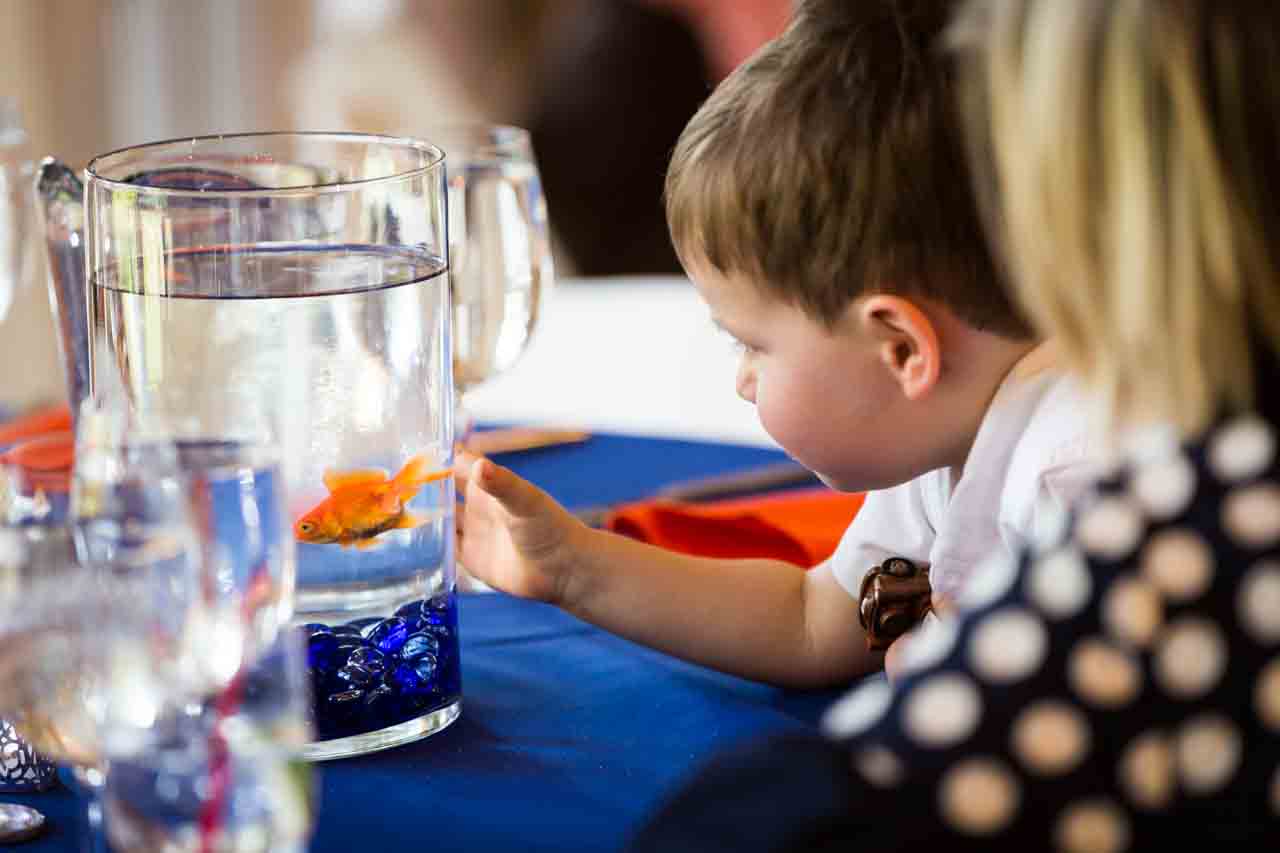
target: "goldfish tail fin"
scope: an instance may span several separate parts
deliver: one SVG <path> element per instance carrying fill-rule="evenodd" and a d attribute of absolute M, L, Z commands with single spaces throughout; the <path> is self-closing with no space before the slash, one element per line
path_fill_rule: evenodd
<path fill-rule="evenodd" d="M 433 465 L 429 457 L 422 453 L 411 458 L 395 476 L 392 481 L 394 491 L 402 502 L 406 502 L 414 497 L 423 485 L 435 481 L 444 479 L 451 476 L 451 470 Z"/>

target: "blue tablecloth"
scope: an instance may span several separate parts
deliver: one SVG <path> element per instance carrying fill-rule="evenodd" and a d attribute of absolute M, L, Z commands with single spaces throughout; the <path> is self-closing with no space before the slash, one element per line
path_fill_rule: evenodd
<path fill-rule="evenodd" d="M 693 666 L 612 636 L 550 607 L 497 594 L 461 595 L 460 612 L 464 700 L 462 717 L 449 729 L 424 741 L 373 755 L 322 764 L 319 820 L 312 852 L 416 848 L 431 851 L 563 850 L 619 851 L 665 796 L 715 751 L 754 736 L 810 729 L 834 693 L 782 691 Z M 749 448 L 602 435 L 581 446 L 515 454 L 503 460 L 572 507 L 641 497 L 665 482 L 778 460 L 776 452 Z M 78 804 L 68 791 L 6 798 L 44 810 L 54 824 L 48 836 L 20 848 L 29 851 L 74 851 Z"/>

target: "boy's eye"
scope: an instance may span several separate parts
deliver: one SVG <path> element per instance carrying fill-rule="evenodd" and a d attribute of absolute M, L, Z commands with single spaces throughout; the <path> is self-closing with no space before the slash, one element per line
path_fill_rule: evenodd
<path fill-rule="evenodd" d="M 716 329 L 729 338 L 731 346 L 734 352 L 743 355 L 753 355 L 757 354 L 761 351 L 757 346 L 743 342 L 722 326 L 716 323 Z"/>

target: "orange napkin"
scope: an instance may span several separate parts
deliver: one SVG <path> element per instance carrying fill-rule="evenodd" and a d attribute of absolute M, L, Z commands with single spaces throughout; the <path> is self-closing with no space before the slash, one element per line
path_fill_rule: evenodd
<path fill-rule="evenodd" d="M 605 526 L 613 531 L 676 551 L 703 556 L 733 558 L 772 557 L 809 568 L 829 557 L 862 504 L 865 495 L 835 492 L 825 488 L 812 488 L 706 503 L 684 503 L 669 501 L 641 501 L 620 507 L 606 518 Z"/>
<path fill-rule="evenodd" d="M 49 433 L 72 430 L 72 420 L 69 405 L 60 405 L 40 409 L 2 424 L 0 424 L 0 449 L 32 437 Z"/>
<path fill-rule="evenodd" d="M 11 466 L 19 475 L 19 487 L 25 492 L 33 493 L 37 490 L 52 492 L 67 492 L 70 487 L 70 473 L 74 459 L 74 435 L 69 407 L 64 405 L 39 410 L 0 425 L 0 465 Z"/>

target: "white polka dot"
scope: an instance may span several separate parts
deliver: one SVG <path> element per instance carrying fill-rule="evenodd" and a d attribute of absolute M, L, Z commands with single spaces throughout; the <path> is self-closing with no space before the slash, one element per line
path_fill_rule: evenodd
<path fill-rule="evenodd" d="M 1135 739 L 1126 749 L 1120 760 L 1118 770 L 1121 783 L 1129 798 L 1137 807 L 1150 810 L 1163 808 L 1170 803 L 1174 790 L 1173 753 L 1166 736 L 1156 732 L 1148 732 Z"/>
<path fill-rule="evenodd" d="M 1090 744 L 1090 731 L 1086 720 L 1080 712 L 1066 703 L 1051 700 L 1040 702 L 1023 710 L 1014 723 L 1012 733 L 1012 749 L 1029 771 L 1042 775 L 1056 775 L 1067 772 L 1077 766 L 1088 752 Z"/>
<path fill-rule="evenodd" d="M 1068 678 L 1075 692 L 1091 704 L 1103 708 L 1116 708 L 1126 705 L 1136 697 L 1141 687 L 1141 675 L 1136 663 L 1128 653 L 1099 638 L 1084 638 L 1077 643 L 1071 653 L 1068 665 Z"/>
<path fill-rule="evenodd" d="M 1237 606 L 1242 624 L 1258 643 L 1268 645 L 1280 642 L 1280 564 L 1268 562 L 1258 564 L 1247 573 L 1239 588 L 1237 596 Z"/>
<path fill-rule="evenodd" d="M 1241 544 L 1247 547 L 1258 548 L 1268 547 L 1280 541 L 1280 485 L 1265 483 L 1235 490 L 1224 500 L 1222 523 L 1227 532 Z"/>
<path fill-rule="evenodd" d="M 881 719 L 889 707 L 893 697 L 892 690 L 888 683 L 882 679 L 868 681 L 847 693 L 834 703 L 825 713 L 822 719 L 822 726 L 830 737 L 838 739 L 852 738 L 870 727 Z"/>
<path fill-rule="evenodd" d="M 1191 794 L 1207 794 L 1219 790 L 1228 783 L 1237 771 L 1241 760 L 1242 742 L 1240 736 L 1226 717 L 1212 714 L 1206 714 L 1195 718 L 1184 725 L 1178 736 L 1176 748 L 1176 763 L 1185 789 Z"/>
<path fill-rule="evenodd" d="M 989 835 L 1000 831 L 1010 823 L 1018 808 L 1021 795 L 1016 778 L 1004 765 L 992 759 L 977 758 L 960 761 L 946 772 L 939 785 L 940 809 L 945 820 L 960 832 L 971 835 Z"/>
<path fill-rule="evenodd" d="M 854 760 L 854 766 L 873 785 L 883 788 L 896 787 L 904 777 L 904 768 L 900 759 L 888 749 L 882 746 L 872 746 L 859 751 Z"/>
<path fill-rule="evenodd" d="M 1015 561 L 1006 555 L 996 554 L 980 562 L 968 581 L 963 585 L 957 597 L 957 604 L 967 611 L 989 606 L 1008 593 L 1018 576 L 1018 567 Z"/>
<path fill-rule="evenodd" d="M 1154 667 L 1156 678 L 1166 692 L 1179 699 L 1192 699 L 1201 696 L 1218 684 L 1226 668 L 1227 658 L 1226 642 L 1220 630 L 1213 622 L 1197 617 L 1189 617 L 1169 625 L 1161 637 L 1155 655 Z"/>
<path fill-rule="evenodd" d="M 1100 498 L 1085 510 L 1076 529 L 1076 538 L 1091 554 L 1111 560 L 1121 559 L 1132 551 L 1143 532 L 1143 517 L 1137 506 L 1125 497 L 1111 495 Z"/>
<path fill-rule="evenodd" d="M 976 728 L 981 714 L 981 699 L 978 690 L 968 678 L 955 674 L 944 674 L 934 676 L 916 685 L 908 695 L 903 709 L 905 729 L 910 736 L 923 746 L 940 748 L 950 746 L 970 736 Z"/>
<path fill-rule="evenodd" d="M 1054 835 L 1056 848 L 1064 853 L 1120 853 L 1128 849 L 1131 839 L 1131 829 L 1126 813 L 1110 800 L 1097 799 L 1078 802 L 1067 807 L 1058 819 Z"/>
<path fill-rule="evenodd" d="M 950 618 L 931 618 L 922 623 L 916 630 L 911 633 L 900 661 L 901 676 L 931 667 L 945 659 L 954 646 L 958 632 L 957 620 Z"/>
<path fill-rule="evenodd" d="M 1005 684 L 1025 678 L 1037 669 L 1044 661 L 1047 645 L 1047 633 L 1042 623 L 1028 610 L 1021 608 L 1005 608 L 980 619 L 974 629 L 969 646 L 969 656 L 972 665 L 980 676 L 992 683 Z"/>
<path fill-rule="evenodd" d="M 1213 554 L 1205 540 L 1195 532 L 1181 528 L 1170 528 L 1152 536 L 1143 550 L 1141 564 L 1143 575 L 1173 602 L 1185 602 L 1197 598 L 1205 592 L 1212 580 L 1214 569 Z"/>
<path fill-rule="evenodd" d="M 1092 581 L 1086 564 L 1081 554 L 1073 548 L 1063 548 L 1036 561 L 1031 567 L 1027 583 L 1029 595 L 1045 614 L 1052 619 L 1064 619 L 1074 615 L 1088 602 L 1092 587 Z"/>
<path fill-rule="evenodd" d="M 1124 577 L 1114 582 L 1104 597 L 1102 616 L 1105 625 L 1116 638 L 1132 645 L 1143 647 L 1150 643 L 1163 619 L 1163 601 L 1154 586 L 1136 577 Z"/>
<path fill-rule="evenodd" d="M 1264 472 L 1275 457 L 1276 441 L 1274 434 L 1266 422 L 1256 416 L 1247 416 L 1238 418 L 1215 434 L 1209 442 L 1208 459 L 1210 467 L 1222 482 L 1234 482 L 1254 477 Z"/>
<path fill-rule="evenodd" d="M 1260 721 L 1273 731 L 1280 732 L 1280 658 L 1276 658 L 1266 665 L 1262 671 L 1255 686 L 1255 710 Z"/>
<path fill-rule="evenodd" d="M 1131 486 L 1133 494 L 1150 516 L 1161 520 L 1170 519 L 1185 511 L 1194 496 L 1197 483 L 1194 468 L 1186 458 L 1180 454 L 1137 469 L 1132 479 Z"/>

